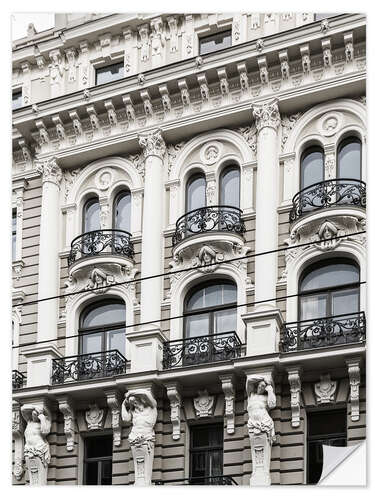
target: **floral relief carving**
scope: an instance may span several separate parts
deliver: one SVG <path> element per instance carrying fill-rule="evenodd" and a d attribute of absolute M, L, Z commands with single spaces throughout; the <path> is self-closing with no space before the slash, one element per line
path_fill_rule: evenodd
<path fill-rule="evenodd" d="M 300 427 L 300 406 L 301 388 L 300 371 L 297 369 L 288 369 L 288 379 L 290 386 L 291 400 L 290 405 L 291 403 L 291 410 L 292 416 L 291 423 L 292 427 Z"/>
<path fill-rule="evenodd" d="M 95 179 L 95 184 L 97 188 L 103 191 L 107 190 L 112 184 L 114 178 L 114 174 L 112 169 L 102 169 L 96 174 Z"/>
<path fill-rule="evenodd" d="M 257 152 L 257 129 L 254 123 L 252 125 L 244 127 L 240 127 L 239 126 L 238 131 L 244 138 L 255 155 Z"/>
<path fill-rule="evenodd" d="M 157 156 L 162 160 L 166 152 L 166 146 L 160 129 L 156 129 L 144 135 L 139 134 L 138 138 L 139 144 L 143 150 L 144 157 L 146 158 L 149 156 Z"/>
<path fill-rule="evenodd" d="M 57 162 L 57 158 L 53 157 L 38 163 L 36 167 L 37 172 L 38 172 L 42 175 L 42 179 L 43 183 L 47 182 L 51 182 L 59 186 L 62 179 L 62 171 Z"/>
<path fill-rule="evenodd" d="M 256 122 L 256 126 L 259 133 L 263 128 L 268 127 L 272 128 L 276 130 L 280 124 L 280 116 L 277 102 L 274 100 L 259 104 L 254 104 L 252 109 Z"/>
<path fill-rule="evenodd" d="M 284 148 L 288 138 L 289 137 L 291 132 L 295 126 L 297 122 L 301 117 L 303 113 L 298 113 L 290 115 L 283 115 L 281 118 L 282 133 L 281 146 L 281 150 L 284 151 Z"/>

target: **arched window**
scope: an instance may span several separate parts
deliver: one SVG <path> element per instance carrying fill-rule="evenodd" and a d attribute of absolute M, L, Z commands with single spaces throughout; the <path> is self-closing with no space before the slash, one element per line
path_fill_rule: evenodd
<path fill-rule="evenodd" d="M 96 302 L 86 307 L 83 311 L 80 317 L 80 327 L 79 331 L 80 337 L 80 354 L 86 354 L 102 352 L 116 349 L 125 356 L 125 331 L 126 311 L 124 303 L 118 300 L 105 300 L 107 301 Z"/>
<path fill-rule="evenodd" d="M 313 146 L 304 151 L 301 157 L 300 176 L 300 188 L 301 190 L 316 183 L 324 181 L 324 154 L 322 148 L 317 146 Z"/>
<path fill-rule="evenodd" d="M 187 184 L 186 191 L 186 212 L 187 212 L 206 206 L 206 182 L 204 174 L 197 174 L 192 176 L 189 180 Z"/>
<path fill-rule="evenodd" d="M 98 198 L 91 198 L 84 204 L 83 217 L 83 232 L 85 233 L 91 231 L 100 230 L 100 207 Z"/>
<path fill-rule="evenodd" d="M 349 259 L 341 258 L 336 258 L 317 262 L 308 267 L 302 275 L 299 284 L 299 293 L 303 295 L 299 297 L 299 321 L 353 313 L 359 312 L 359 288 L 360 274 L 359 269 L 356 263 Z"/>
<path fill-rule="evenodd" d="M 115 200 L 114 207 L 114 228 L 130 232 L 131 210 L 131 193 L 128 191 L 121 191 L 117 196 Z"/>
<path fill-rule="evenodd" d="M 185 318 L 185 338 L 190 338 L 212 334 L 236 331 L 236 320 L 237 316 L 235 308 L 226 310 L 216 311 L 214 309 L 222 305 L 236 304 L 237 300 L 237 293 L 236 286 L 229 281 L 222 281 L 220 282 L 206 283 L 195 288 L 187 296 L 185 302 L 185 312 L 193 312 L 198 313 Z"/>
<path fill-rule="evenodd" d="M 240 208 L 240 169 L 236 165 L 232 165 L 225 168 L 221 174 L 220 179 L 220 205 L 225 205 Z"/>
<path fill-rule="evenodd" d="M 338 147 L 337 158 L 338 163 L 337 168 L 337 178 L 347 178 L 352 179 L 361 180 L 361 151 L 362 147 L 361 142 L 358 138 L 354 137 L 349 137 L 340 142 Z"/>

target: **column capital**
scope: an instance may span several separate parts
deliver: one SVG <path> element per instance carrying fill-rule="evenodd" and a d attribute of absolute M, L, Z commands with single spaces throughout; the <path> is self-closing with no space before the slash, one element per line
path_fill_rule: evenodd
<path fill-rule="evenodd" d="M 143 134 L 139 134 L 138 137 L 139 144 L 143 150 L 143 153 L 146 160 L 150 156 L 157 156 L 162 160 L 166 152 L 166 145 L 164 140 L 160 129 L 155 129 Z"/>
<path fill-rule="evenodd" d="M 42 175 L 42 183 L 49 182 L 56 184 L 60 188 L 60 183 L 62 179 L 62 171 L 57 162 L 57 159 L 54 157 L 41 161 L 39 161 L 35 169 Z"/>
<path fill-rule="evenodd" d="M 256 127 L 259 133 L 265 127 L 272 128 L 276 130 L 280 125 L 280 116 L 277 99 L 273 99 L 271 100 L 262 102 L 252 105 L 253 114 L 255 118 L 256 122 Z"/>

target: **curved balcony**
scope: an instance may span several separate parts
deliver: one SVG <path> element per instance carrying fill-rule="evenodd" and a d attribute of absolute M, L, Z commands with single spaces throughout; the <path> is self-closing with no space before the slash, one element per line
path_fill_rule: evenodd
<path fill-rule="evenodd" d="M 245 231 L 245 226 L 242 217 L 242 210 L 236 207 L 228 206 L 206 206 L 188 212 L 178 219 L 176 223 L 176 229 L 172 238 L 172 244 L 174 246 L 186 239 L 201 234 L 215 232 L 220 232 L 233 233 L 241 236 Z"/>
<path fill-rule="evenodd" d="M 280 346 L 280 352 L 290 352 L 335 346 L 345 344 L 360 343 L 365 341 L 366 337 L 366 320 L 364 312 L 339 315 L 284 324 L 280 333 L 281 337 Z"/>
<path fill-rule="evenodd" d="M 68 257 L 68 263 L 69 267 L 76 262 L 84 259 L 99 256 L 104 256 L 113 255 L 123 257 L 132 258 L 134 254 L 133 244 L 131 241 L 131 235 L 128 231 L 109 229 L 102 229 L 99 230 L 88 232 L 82 234 L 72 240 L 70 253 Z"/>
<path fill-rule="evenodd" d="M 295 195 L 292 200 L 292 208 L 289 214 L 289 221 L 292 223 L 305 216 L 314 212 L 333 207 L 357 207 L 362 209 L 366 209 L 366 183 L 355 179 L 342 178 L 340 179 L 331 179 L 314 184 L 302 190 Z"/>

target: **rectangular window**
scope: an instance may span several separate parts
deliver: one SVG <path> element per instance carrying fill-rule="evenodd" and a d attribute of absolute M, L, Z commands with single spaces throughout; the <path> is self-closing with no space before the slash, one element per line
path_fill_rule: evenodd
<path fill-rule="evenodd" d="M 115 64 L 96 69 L 96 85 L 98 85 L 110 82 L 115 81 L 124 77 L 124 66 L 123 62 Z"/>
<path fill-rule="evenodd" d="M 329 411 L 312 412 L 307 415 L 308 432 L 307 441 L 307 484 L 316 484 L 319 480 L 321 476 L 323 465 L 323 444 L 331 446 L 346 446 L 347 442 L 347 414 L 346 409 Z"/>
<path fill-rule="evenodd" d="M 199 51 L 200 55 L 202 55 L 218 51 L 232 46 L 232 38 L 231 31 L 229 30 L 219 33 L 200 38 L 199 43 Z"/>
<path fill-rule="evenodd" d="M 16 260 L 16 240 L 17 236 L 16 232 L 17 220 L 17 214 L 16 210 L 13 210 L 12 213 L 12 259 L 13 261 Z"/>
<path fill-rule="evenodd" d="M 88 485 L 112 485 L 112 447 L 113 439 L 112 435 L 106 435 L 104 436 L 93 436 L 85 439 L 84 462 L 84 469 L 83 484 Z"/>
<path fill-rule="evenodd" d="M 22 107 L 22 91 L 17 91 L 12 93 L 12 110 L 18 109 L 18 108 Z"/>
<path fill-rule="evenodd" d="M 190 427 L 190 484 L 219 484 L 223 474 L 223 423 L 197 426 Z"/>

